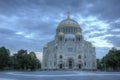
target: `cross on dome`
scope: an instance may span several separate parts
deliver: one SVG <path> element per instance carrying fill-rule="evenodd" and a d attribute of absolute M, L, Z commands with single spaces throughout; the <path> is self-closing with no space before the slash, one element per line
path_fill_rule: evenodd
<path fill-rule="evenodd" d="M 67 17 L 67 19 L 70 19 L 70 12 L 66 13 L 68 14 Z"/>

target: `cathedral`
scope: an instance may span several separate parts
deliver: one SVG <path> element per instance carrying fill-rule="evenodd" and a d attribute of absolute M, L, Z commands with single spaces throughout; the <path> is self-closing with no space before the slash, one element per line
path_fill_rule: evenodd
<path fill-rule="evenodd" d="M 67 19 L 62 20 L 57 27 L 56 32 L 55 39 L 53 41 L 49 42 L 44 46 L 43 51 L 43 58 L 42 69 L 47 70 L 95 70 L 96 68 L 96 58 L 95 47 L 92 45 L 93 44 L 85 40 L 84 39 L 82 32 L 82 29 L 81 29 L 79 24 L 74 20 L 70 18 L 70 14 L 68 13 Z"/>

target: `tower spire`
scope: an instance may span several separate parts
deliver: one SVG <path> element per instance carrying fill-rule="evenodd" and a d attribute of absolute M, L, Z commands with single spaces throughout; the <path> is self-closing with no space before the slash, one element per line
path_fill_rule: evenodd
<path fill-rule="evenodd" d="M 70 12 L 66 13 L 68 14 L 67 17 L 67 19 L 70 19 Z"/>

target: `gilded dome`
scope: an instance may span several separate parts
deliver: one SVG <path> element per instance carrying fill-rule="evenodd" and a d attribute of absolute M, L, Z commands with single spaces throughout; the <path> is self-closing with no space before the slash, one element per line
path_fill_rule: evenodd
<path fill-rule="evenodd" d="M 63 32 L 59 32 L 58 35 L 59 36 L 64 36 L 64 33 Z"/>
<path fill-rule="evenodd" d="M 44 48 L 48 48 L 48 45 L 45 45 Z"/>
<path fill-rule="evenodd" d="M 79 32 L 78 31 L 75 35 L 77 36 L 81 36 L 82 34 Z"/>
<path fill-rule="evenodd" d="M 71 19 L 70 18 L 69 12 L 68 14 L 67 19 L 64 20 L 60 22 L 60 25 L 59 23 L 58 28 L 67 27 L 79 27 L 79 25 L 75 20 Z"/>

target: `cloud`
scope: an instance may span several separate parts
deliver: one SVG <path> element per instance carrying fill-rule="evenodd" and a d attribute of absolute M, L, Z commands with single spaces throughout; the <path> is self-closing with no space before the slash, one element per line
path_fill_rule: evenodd
<path fill-rule="evenodd" d="M 51 0 L 53 1 L 47 0 L 20 0 L 22 1 L 14 0 L 0 0 L 0 37 L 2 37 L 0 40 L 0 46 L 5 46 L 11 50 L 13 52 L 17 51 L 22 48 L 23 49 L 31 50 L 33 51 L 42 52 L 43 45 L 52 40 L 53 40 L 55 35 L 57 26 L 60 22 L 62 20 L 66 18 L 66 14 L 69 10 L 71 13 L 71 17 L 79 23 L 81 28 L 82 28 L 84 39 L 93 43 L 97 48 L 98 49 L 97 54 L 99 53 L 98 51 L 102 50 L 103 54 L 108 52 L 102 48 L 109 49 L 111 48 L 109 47 L 115 47 L 119 48 L 120 47 L 119 43 L 120 43 L 119 39 L 120 39 L 120 14 L 119 16 L 120 10 L 120 1 L 118 0 L 105 0 L 107 1 L 101 0 L 102 1 L 96 0 L 58 0 Z"/>
<path fill-rule="evenodd" d="M 35 52 L 38 59 L 42 62 L 43 54 L 42 52 Z"/>
<path fill-rule="evenodd" d="M 108 53 L 110 48 L 106 47 L 97 47 L 96 50 L 96 56 L 97 58 L 101 58 L 107 54 Z"/>

